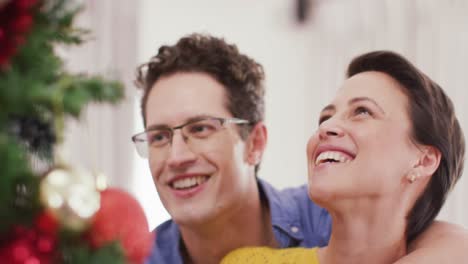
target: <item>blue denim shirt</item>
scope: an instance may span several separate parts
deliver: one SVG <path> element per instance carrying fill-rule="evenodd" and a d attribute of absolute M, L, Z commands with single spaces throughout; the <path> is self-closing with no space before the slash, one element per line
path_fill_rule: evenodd
<path fill-rule="evenodd" d="M 286 189 L 279 191 L 263 180 L 258 179 L 258 185 L 262 198 L 262 202 L 268 202 L 270 210 L 272 224 L 275 237 L 281 248 L 294 247 L 310 247 L 323 246 L 327 245 L 331 231 L 331 219 L 327 211 L 314 203 L 309 199 L 307 186 L 305 185 L 299 187 Z M 179 228 L 175 222 L 169 220 L 156 228 L 156 240 L 151 253 L 145 263 L 148 264 L 182 264 L 183 261 L 180 250 L 182 241 Z"/>

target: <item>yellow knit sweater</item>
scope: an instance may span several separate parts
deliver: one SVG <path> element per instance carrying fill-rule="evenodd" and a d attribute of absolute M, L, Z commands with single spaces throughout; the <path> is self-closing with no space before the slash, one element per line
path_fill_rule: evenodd
<path fill-rule="evenodd" d="M 307 264 L 319 264 L 317 253 L 317 248 L 308 249 L 304 248 L 275 249 L 264 247 L 253 247 L 249 248 L 244 248 L 238 249 L 233 251 L 223 258 L 220 264 Z"/>

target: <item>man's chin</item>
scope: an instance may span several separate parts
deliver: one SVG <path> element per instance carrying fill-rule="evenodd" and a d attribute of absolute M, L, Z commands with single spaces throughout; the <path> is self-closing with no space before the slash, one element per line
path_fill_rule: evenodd
<path fill-rule="evenodd" d="M 192 208 L 191 212 L 178 212 L 172 215 L 171 215 L 174 222 L 176 222 L 179 226 L 188 227 L 196 227 L 203 226 L 207 225 L 217 218 L 212 215 L 214 214 L 202 213 L 200 209 Z"/>

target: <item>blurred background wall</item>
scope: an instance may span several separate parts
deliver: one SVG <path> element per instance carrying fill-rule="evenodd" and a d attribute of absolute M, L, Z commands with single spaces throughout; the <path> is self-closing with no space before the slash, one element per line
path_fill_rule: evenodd
<path fill-rule="evenodd" d="M 73 70 L 102 73 L 122 79 L 126 84 L 127 100 L 117 108 L 91 106 L 80 124 L 70 121 L 68 140 L 63 147 L 63 154 L 74 163 L 104 172 L 112 184 L 125 188 L 136 196 L 143 205 L 152 228 L 169 218 L 155 191 L 146 161 L 139 158 L 131 145 L 130 136 L 142 129 L 139 105 L 139 94 L 132 84 L 135 67 L 155 54 L 160 45 L 173 44 L 181 37 L 192 32 L 203 32 L 222 37 L 238 45 L 239 49 L 262 64 L 266 71 L 267 103 L 266 123 L 269 130 L 269 142 L 259 175 L 279 188 L 301 185 L 307 182 L 305 147 L 307 140 L 317 127 L 318 113 L 330 100 L 342 82 L 347 64 L 355 56 L 375 49 L 388 49 L 401 53 L 441 85 L 453 100 L 464 131 L 468 131 L 468 107 L 464 102 L 468 96 L 468 74 L 465 64 L 468 59 L 468 1 L 458 0 L 278 0 L 211 0 L 183 1 L 139 0 L 135 1 L 115 0 L 82 0 L 86 7 L 77 24 L 93 29 L 92 40 L 83 47 L 63 51 Z M 468 213 L 463 205 L 468 198 L 468 173 L 464 174 L 438 217 L 468 227 Z"/>

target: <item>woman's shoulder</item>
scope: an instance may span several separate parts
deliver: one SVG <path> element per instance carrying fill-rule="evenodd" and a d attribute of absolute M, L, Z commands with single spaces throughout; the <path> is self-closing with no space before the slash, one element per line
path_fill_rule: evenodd
<path fill-rule="evenodd" d="M 253 264 L 266 263 L 270 264 L 281 263 L 302 264 L 300 263 L 314 264 L 318 264 L 317 252 L 317 248 L 298 248 L 276 249 L 264 247 L 248 247 L 246 248 L 242 248 L 235 250 L 230 253 L 222 260 L 221 264 Z"/>

